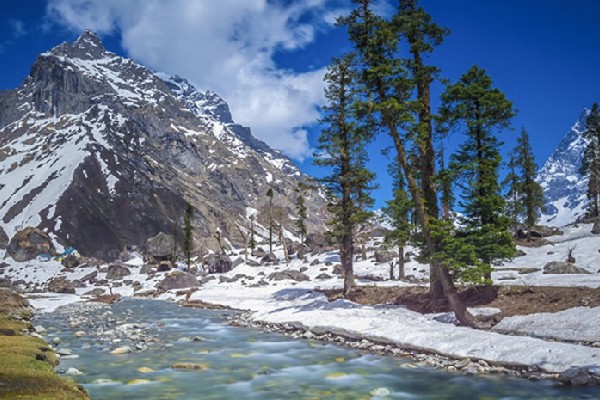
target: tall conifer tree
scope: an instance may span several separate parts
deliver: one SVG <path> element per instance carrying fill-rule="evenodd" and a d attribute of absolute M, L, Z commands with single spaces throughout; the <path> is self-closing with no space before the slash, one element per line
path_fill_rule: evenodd
<path fill-rule="evenodd" d="M 598 103 L 594 103 L 586 121 L 585 128 L 583 136 L 588 142 L 584 152 L 580 173 L 584 176 L 588 177 L 588 186 L 587 195 L 590 203 L 588 213 L 593 218 L 600 216 L 600 110 Z"/>
<path fill-rule="evenodd" d="M 443 125 L 447 125 L 448 129 L 462 131 L 468 137 L 460 148 L 451 158 L 450 169 L 454 170 L 459 178 L 457 182 L 462 192 L 460 204 L 464 210 L 462 234 L 477 249 L 478 257 L 482 262 L 478 268 L 482 279 L 489 283 L 491 279 L 491 265 L 494 261 L 514 256 L 516 249 L 508 230 L 508 220 L 504 214 L 505 203 L 500 191 L 498 180 L 501 157 L 499 151 L 500 142 L 494 135 L 494 131 L 509 127 L 510 122 L 515 113 L 511 103 L 500 90 L 493 87 L 492 81 L 483 69 L 474 66 L 461 77 L 457 83 L 448 85 L 442 96 L 442 105 L 440 109 L 440 120 Z"/>
<path fill-rule="evenodd" d="M 514 151 L 516 155 L 516 163 L 520 170 L 520 190 L 525 223 L 529 233 L 535 224 L 542 208 L 544 204 L 544 198 L 542 188 L 539 183 L 535 181 L 538 167 L 535 161 L 532 148 L 527 131 L 523 128 Z"/>
<path fill-rule="evenodd" d="M 355 58 L 352 53 L 341 58 L 334 60 L 325 77 L 327 85 L 325 92 L 328 103 L 323 109 L 324 115 L 321 121 L 323 128 L 317 143 L 319 152 L 315 156 L 315 164 L 330 168 L 332 174 L 320 180 L 326 185 L 329 201 L 328 208 L 333 216 L 329 223 L 332 236 L 338 241 L 344 278 L 344 294 L 349 294 L 355 286 L 353 267 L 354 235 L 357 226 L 363 223 L 371 215 L 362 208 L 373 203 L 370 195 L 371 183 L 374 176 L 365 166 L 367 159 L 365 145 L 372 139 L 372 131 L 364 122 L 368 115 L 364 113 L 360 97 L 360 93 L 357 89 Z"/>
<path fill-rule="evenodd" d="M 440 235 L 432 236 L 432 230 L 437 224 L 439 211 L 435 181 L 435 155 L 431 130 L 430 85 L 435 76 L 437 69 L 425 65 L 424 58 L 436 45 L 440 44 L 446 31 L 433 23 L 430 16 L 418 5 L 416 0 L 400 0 L 396 15 L 392 21 L 386 21 L 374 13 L 369 0 L 352 0 L 357 6 L 348 17 L 342 18 L 339 22 L 346 25 L 350 39 L 354 44 L 363 65 L 361 80 L 366 90 L 365 96 L 370 99 L 370 109 L 376 114 L 378 127 L 389 135 L 393 141 L 399 164 L 403 171 L 420 226 L 424 244 L 422 251 L 430 262 L 431 275 L 430 294 L 432 301 L 437 301 L 444 295 L 462 324 L 473 326 L 477 323 L 458 296 L 447 266 L 442 264 L 436 254 L 440 237 L 447 231 L 441 231 Z M 404 59 L 399 56 L 400 39 L 410 46 L 411 59 Z"/>

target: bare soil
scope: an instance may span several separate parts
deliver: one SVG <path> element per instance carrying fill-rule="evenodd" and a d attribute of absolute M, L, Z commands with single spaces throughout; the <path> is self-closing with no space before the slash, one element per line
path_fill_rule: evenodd
<path fill-rule="evenodd" d="M 501 316 L 503 317 L 544 312 L 556 312 L 579 306 L 585 306 L 596 307 L 600 306 L 600 288 L 566 287 L 524 287 L 520 286 L 508 287 L 490 286 L 486 287 L 470 287 L 460 291 L 460 296 L 469 308 L 481 306 L 498 308 L 502 311 Z M 411 310 L 423 313 L 445 312 L 450 310 L 448 304 L 444 302 L 432 304 L 429 300 L 427 287 L 386 287 L 362 286 L 349 295 L 348 299 L 357 303 L 367 305 L 388 304 L 403 305 Z M 325 291 L 330 301 L 344 297 L 340 289 Z"/>

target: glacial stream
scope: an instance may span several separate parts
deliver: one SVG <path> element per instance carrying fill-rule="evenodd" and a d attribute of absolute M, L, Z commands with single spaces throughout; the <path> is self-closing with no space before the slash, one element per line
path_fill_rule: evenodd
<path fill-rule="evenodd" d="M 83 375 L 72 375 L 74 380 L 84 385 L 92 399 L 360 399 L 592 399 L 600 397 L 600 388 L 565 389 L 553 387 L 551 382 L 531 382 L 526 380 L 495 377 L 469 377 L 426 368 L 416 368 L 406 359 L 365 354 L 333 345 L 306 340 L 294 340 L 281 335 L 269 334 L 253 329 L 228 326 L 225 319 L 234 312 L 184 308 L 167 302 L 131 299 L 109 306 L 81 310 L 78 305 L 37 316 L 34 323 L 47 329 L 46 341 L 61 340 L 55 347 L 77 355 L 61 359 L 60 370 L 77 369 Z M 193 363 L 202 369 L 191 370 L 170 368 L 177 363 Z M 109 352 L 120 346 L 130 346 L 132 353 L 117 355 Z M 128 340 L 122 338 L 123 327 L 139 333 Z"/>

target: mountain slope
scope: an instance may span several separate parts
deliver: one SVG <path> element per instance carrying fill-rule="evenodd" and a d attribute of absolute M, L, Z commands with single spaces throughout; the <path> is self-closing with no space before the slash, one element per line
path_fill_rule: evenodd
<path fill-rule="evenodd" d="M 84 254 L 111 259 L 128 245 L 142 246 L 147 238 L 161 231 L 172 232 L 182 218 L 187 201 L 194 207 L 197 247 L 216 248 L 215 233 L 219 229 L 223 238 L 239 244 L 242 236 L 238 227 L 248 225 L 247 214 L 257 208 L 259 222 L 264 219 L 267 188 L 274 187 L 278 221 L 289 231 L 293 230 L 293 200 L 296 186 L 307 179 L 288 158 L 252 137 L 249 129 L 234 123 L 226 103 L 214 93 L 198 91 L 183 79 L 161 75 L 106 50 L 96 35 L 86 30 L 75 43 L 64 43 L 37 58 L 29 74 L 18 89 L 0 92 L 0 225 L 10 237 L 24 226 L 41 226 L 64 245 L 75 246 Z M 312 226 L 322 227 L 323 198 L 317 193 L 307 194 Z"/>
<path fill-rule="evenodd" d="M 585 208 L 587 200 L 586 194 L 588 180 L 579 173 L 586 142 L 582 136 L 589 110 L 584 110 L 581 116 L 561 141 L 558 146 L 539 171 L 537 180 L 542 186 L 546 202 L 546 208 L 539 223 L 552 226 L 563 226 L 574 222 L 585 214 Z"/>

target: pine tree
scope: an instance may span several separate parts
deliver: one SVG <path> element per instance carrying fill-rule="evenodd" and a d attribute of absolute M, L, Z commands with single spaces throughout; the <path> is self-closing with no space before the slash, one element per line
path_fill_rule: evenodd
<path fill-rule="evenodd" d="M 410 198 L 406 190 L 404 179 L 396 163 L 391 163 L 388 169 L 393 179 L 393 198 L 386 203 L 386 207 L 382 210 L 391 222 L 392 228 L 386 236 L 385 241 L 390 245 L 394 245 L 398 247 L 398 255 L 399 259 L 398 266 L 399 272 L 398 279 L 402 279 L 405 277 L 404 268 L 405 264 L 404 251 L 404 247 L 410 238 L 411 229 L 410 216 L 412 205 Z M 390 271 L 390 278 L 393 279 L 393 268 Z"/>
<path fill-rule="evenodd" d="M 525 215 L 524 220 L 529 233 L 535 224 L 544 204 L 544 198 L 542 188 L 535 180 L 538 167 L 535 161 L 531 144 L 529 140 L 529 136 L 526 130 L 522 129 L 517 145 L 514 151 L 516 155 L 516 162 L 520 170 L 520 188 L 522 208 Z"/>
<path fill-rule="evenodd" d="M 440 44 L 446 31 L 433 23 L 430 16 L 413 0 L 400 0 L 397 14 L 390 23 L 373 13 L 370 0 L 352 0 L 358 7 L 339 22 L 347 26 L 349 37 L 358 52 L 363 69 L 360 78 L 366 89 L 365 97 L 370 99 L 370 109 L 376 115 L 378 129 L 387 133 L 393 141 L 399 164 L 404 174 L 411 197 L 423 240 L 422 254 L 429 259 L 431 272 L 430 297 L 433 302 L 445 296 L 460 322 L 474 327 L 477 323 L 459 298 L 448 269 L 440 263 L 436 255 L 439 239 L 431 234 L 439 215 L 435 182 L 435 155 L 431 128 L 430 85 L 437 70 L 424 64 L 424 57 Z M 400 38 L 410 47 L 411 59 L 400 58 Z M 414 151 L 409 151 L 412 143 Z"/>
<path fill-rule="evenodd" d="M 273 211 L 273 203 L 272 205 L 274 194 L 272 188 L 269 188 L 267 192 L 266 191 L 266 195 L 269 199 L 268 214 L 269 236 L 269 253 L 273 253 L 273 230 L 274 226 Z"/>
<path fill-rule="evenodd" d="M 457 185 L 461 190 L 461 200 L 460 205 L 464 210 L 461 233 L 476 249 L 482 264 L 477 265 L 477 271 L 482 275 L 470 274 L 478 281 L 491 282 L 491 263 L 497 260 L 510 258 L 516 253 L 515 245 L 507 229 L 509 221 L 504 215 L 504 202 L 498 182 L 499 168 L 502 160 L 498 149 L 501 144 L 492 132 L 508 127 L 515 113 L 511 103 L 500 90 L 493 88 L 492 81 L 483 69 L 474 66 L 454 84 L 448 85 L 442 96 L 442 105 L 440 109 L 440 122 L 451 130 L 461 130 L 466 136 L 466 140 L 457 152 L 451 156 L 450 168 L 458 175 Z"/>
<path fill-rule="evenodd" d="M 344 292 L 347 296 L 355 286 L 353 267 L 354 235 L 357 226 L 367 220 L 370 215 L 359 204 L 369 205 L 373 203 L 369 195 L 372 181 L 374 176 L 365 166 L 367 159 L 365 144 L 371 140 L 373 134 L 365 122 L 367 116 L 363 110 L 356 84 L 355 58 L 353 53 L 333 61 L 325 77 L 327 85 L 325 93 L 328 103 L 323 109 L 324 115 L 321 121 L 323 127 L 318 142 L 319 153 L 315 154 L 315 164 L 330 168 L 331 174 L 320 181 L 326 185 L 329 202 L 328 207 L 332 217 L 329 223 L 330 233 L 339 243 L 342 268 L 344 276 Z"/>
<path fill-rule="evenodd" d="M 193 209 L 189 201 L 186 205 L 186 210 L 184 216 L 184 241 L 183 248 L 188 268 L 192 267 L 191 266 L 191 255 L 193 248 L 193 228 L 192 224 L 193 214 Z"/>
<path fill-rule="evenodd" d="M 250 218 L 250 235 L 249 244 L 248 244 L 252 252 L 253 251 L 254 251 L 256 247 L 257 243 L 255 237 L 255 228 L 254 223 L 255 217 L 254 215 L 250 215 L 249 220 Z"/>
<path fill-rule="evenodd" d="M 304 197 L 299 188 L 299 192 L 298 196 L 296 200 L 296 210 L 297 218 L 295 222 L 296 231 L 300 238 L 300 245 L 298 255 L 300 259 L 304 258 L 304 244 L 307 233 L 307 209 Z"/>
<path fill-rule="evenodd" d="M 509 171 L 507 175 L 501 184 L 505 191 L 506 204 L 505 211 L 506 215 L 510 219 L 513 226 L 514 233 L 517 234 L 519 221 L 524 209 L 521 200 L 521 181 L 517 169 L 518 165 L 514 150 L 510 156 L 509 162 L 507 164 Z"/>
<path fill-rule="evenodd" d="M 595 218 L 600 216 L 600 110 L 598 103 L 594 103 L 586 121 L 583 137 L 588 141 L 584 153 L 580 173 L 584 176 L 588 177 L 588 186 L 587 195 L 590 203 L 588 212 L 589 216 Z"/>

